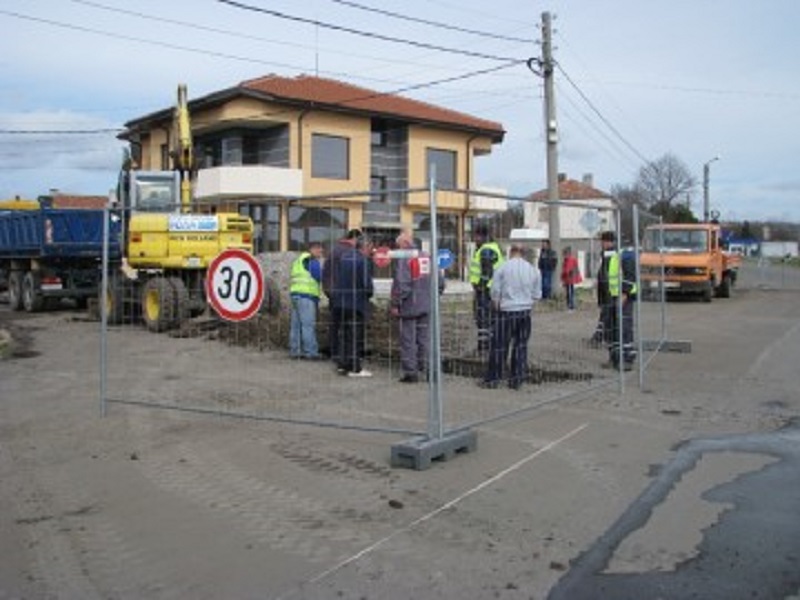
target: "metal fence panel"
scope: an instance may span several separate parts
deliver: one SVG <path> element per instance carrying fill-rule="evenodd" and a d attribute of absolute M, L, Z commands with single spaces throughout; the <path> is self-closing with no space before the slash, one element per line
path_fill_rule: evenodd
<path fill-rule="evenodd" d="M 469 260 L 476 249 L 470 234 L 477 223 L 486 224 L 505 254 L 511 242 L 508 215 L 498 211 L 468 218 L 449 208 L 461 191 L 436 192 L 441 210 L 431 228 L 430 193 L 424 190 L 406 190 L 404 199 L 421 207 L 415 218 L 415 233 L 425 249 L 448 250 L 455 260 L 443 272 L 448 281 L 439 302 L 441 378 L 435 382 L 400 383 L 398 324 L 388 311 L 393 266 L 372 260 L 375 288 L 363 348 L 365 366 L 373 377 L 356 378 L 340 375 L 330 357 L 329 334 L 334 323 L 326 296 L 320 298 L 316 332 L 323 360 L 293 360 L 287 352 L 292 309 L 288 291 L 291 265 L 306 242 L 321 241 L 329 248 L 346 232 L 336 200 L 309 199 L 315 210 L 297 211 L 290 242 L 295 249 L 289 252 L 261 252 L 256 255 L 266 277 L 265 302 L 253 318 L 240 322 L 224 321 L 205 303 L 203 269 L 183 281 L 174 272 L 109 262 L 106 272 L 106 302 L 100 303 L 103 358 L 100 395 L 103 412 L 111 405 L 130 405 L 250 419 L 265 419 L 309 425 L 385 432 L 400 435 L 430 435 L 432 431 L 453 431 L 492 422 L 619 382 L 619 374 L 604 368 L 608 350 L 593 340 L 599 313 L 594 287 L 594 272 L 600 264 L 596 228 L 583 237 L 567 241 L 579 257 L 583 282 L 577 286 L 574 309 L 568 308 L 562 291 L 536 304 L 533 313 L 527 377 L 520 391 L 503 386 L 489 391 L 478 386 L 486 370 L 486 353 L 479 351 L 473 292 L 468 279 Z M 392 244 L 398 230 L 377 230 L 369 251 Z M 541 244 L 539 239 L 521 242 L 535 263 Z M 614 210 L 602 208 L 606 224 L 616 222 Z M 442 402 L 439 418 L 436 413 L 437 395 Z M 291 206 L 303 206 L 303 199 L 293 199 Z M 119 217 L 129 223 L 132 215 L 120 213 Z M 505 199 L 519 204 L 524 199 Z"/>

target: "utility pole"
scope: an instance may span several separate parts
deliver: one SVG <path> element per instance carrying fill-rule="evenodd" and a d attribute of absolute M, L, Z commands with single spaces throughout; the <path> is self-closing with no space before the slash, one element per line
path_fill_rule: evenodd
<path fill-rule="evenodd" d="M 554 86 L 554 63 L 552 53 L 552 20 L 550 12 L 542 12 L 542 58 L 541 65 L 544 82 L 544 100 L 545 126 L 547 145 L 547 172 L 549 219 L 549 235 L 551 247 L 561 260 L 560 216 L 558 203 L 559 199 L 558 180 L 558 129 L 556 117 Z M 560 278 L 556 273 L 553 278 L 552 285 L 553 294 L 560 292 Z"/>
<path fill-rule="evenodd" d="M 716 156 L 704 163 L 703 168 L 703 222 L 708 223 L 710 215 L 709 186 L 709 182 L 710 164 L 720 159 L 720 156 Z"/>

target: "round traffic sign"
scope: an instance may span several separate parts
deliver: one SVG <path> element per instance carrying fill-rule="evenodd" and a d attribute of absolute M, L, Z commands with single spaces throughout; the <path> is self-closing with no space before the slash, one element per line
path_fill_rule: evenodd
<path fill-rule="evenodd" d="M 380 246 L 374 250 L 372 258 L 375 265 L 379 268 L 383 268 L 389 265 L 391 261 L 390 253 L 390 249 L 384 246 Z"/>
<path fill-rule="evenodd" d="M 232 321 L 241 321 L 249 319 L 260 309 L 264 296 L 264 280 L 261 265 L 249 252 L 239 249 L 228 249 L 219 254 L 210 264 L 206 279 L 206 293 L 208 301 L 221 318 Z"/>

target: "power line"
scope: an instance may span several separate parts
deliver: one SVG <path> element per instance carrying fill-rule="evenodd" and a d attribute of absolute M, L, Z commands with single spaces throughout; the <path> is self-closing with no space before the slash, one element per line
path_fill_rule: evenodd
<path fill-rule="evenodd" d="M 448 47 L 375 33 L 303 17 L 263 8 L 231 0 L 216 0 L 220 3 L 228 5 L 234 8 L 265 14 L 278 18 L 317 26 L 323 28 L 368 38 L 408 45 L 420 48 L 484 59 L 506 62 L 512 62 L 518 59 Z"/>
<path fill-rule="evenodd" d="M 332 2 L 360 10 L 383 15 L 398 19 L 422 24 L 458 32 L 497 40 L 526 43 L 534 43 L 533 39 L 520 38 L 483 31 L 465 28 L 435 21 L 420 18 L 372 7 L 348 0 L 329 0 Z"/>
<path fill-rule="evenodd" d="M 118 133 L 125 130 L 120 128 L 98 128 L 96 129 L 78 129 L 56 130 L 51 129 L 47 130 L 19 129 L 0 129 L 0 134 L 7 135 L 34 135 L 38 134 L 45 135 L 88 135 L 114 133 Z"/>
<path fill-rule="evenodd" d="M 304 70 L 299 66 L 247 57 L 230 54 L 153 40 L 145 39 L 118 33 L 113 33 L 73 24 L 65 23 L 4 10 L 0 9 L 0 14 L 24 20 L 42 23 L 61 28 L 99 35 L 117 40 L 121 39 L 177 50 L 202 54 L 209 56 L 277 67 L 298 71 Z"/>
<path fill-rule="evenodd" d="M 166 17 L 152 15 L 140 12 L 110 6 L 89 0 L 69 0 L 74 3 L 106 11 L 134 17 L 145 20 L 179 26 L 206 32 L 233 37 L 239 40 L 244 39 L 269 44 L 312 51 L 315 47 L 310 45 L 273 39 L 249 34 L 239 31 L 214 27 Z M 419 63 L 411 61 L 382 58 L 355 53 L 328 49 L 327 52 L 344 56 L 368 59 L 384 63 L 400 64 L 433 69 L 441 68 L 429 64 Z M 384 79 L 370 78 L 363 78 L 374 81 L 391 82 Z M 335 73 L 339 75 L 349 75 L 346 73 Z"/>
<path fill-rule="evenodd" d="M 568 82 L 575 90 L 589 107 L 624 145 L 634 153 L 645 165 L 651 162 L 623 136 L 608 120 L 591 101 L 564 70 L 558 62 L 556 66 Z"/>

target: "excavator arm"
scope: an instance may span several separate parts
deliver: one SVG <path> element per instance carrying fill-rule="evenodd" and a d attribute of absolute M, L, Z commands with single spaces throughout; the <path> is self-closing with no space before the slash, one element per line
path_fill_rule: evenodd
<path fill-rule="evenodd" d="M 185 84 L 179 84 L 177 92 L 177 102 L 174 115 L 174 131 L 172 152 L 175 170 L 180 174 L 180 198 L 181 212 L 189 212 L 192 200 L 192 184 L 195 168 L 195 164 L 190 115 L 188 107 L 187 88 Z"/>

